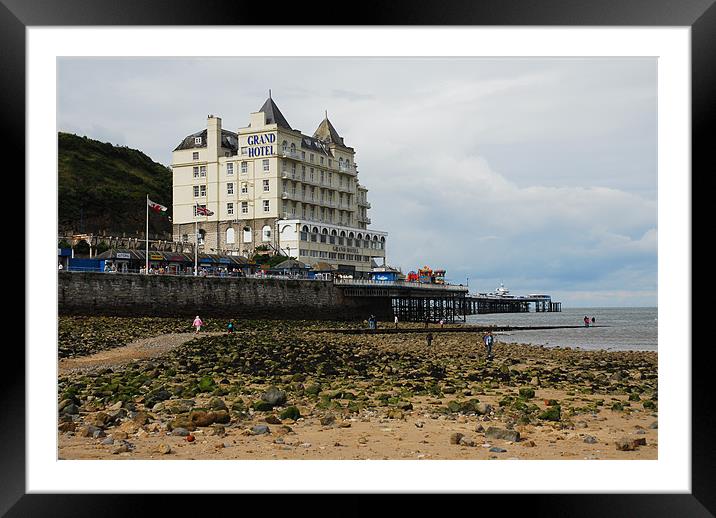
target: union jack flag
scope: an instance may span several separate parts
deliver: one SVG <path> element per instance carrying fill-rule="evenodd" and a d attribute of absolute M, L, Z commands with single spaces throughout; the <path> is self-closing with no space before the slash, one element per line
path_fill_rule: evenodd
<path fill-rule="evenodd" d="M 199 215 L 207 216 L 211 216 L 215 213 L 214 212 L 209 210 L 209 209 L 198 204 L 196 206 L 196 214 Z"/>

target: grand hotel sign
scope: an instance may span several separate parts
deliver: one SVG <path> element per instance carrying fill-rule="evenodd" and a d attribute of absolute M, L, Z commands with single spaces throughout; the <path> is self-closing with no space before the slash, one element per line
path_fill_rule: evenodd
<path fill-rule="evenodd" d="M 249 135 L 247 139 L 248 149 L 248 157 L 254 157 L 269 156 L 274 154 L 274 145 L 276 141 L 276 134 L 269 133 L 265 134 Z"/>

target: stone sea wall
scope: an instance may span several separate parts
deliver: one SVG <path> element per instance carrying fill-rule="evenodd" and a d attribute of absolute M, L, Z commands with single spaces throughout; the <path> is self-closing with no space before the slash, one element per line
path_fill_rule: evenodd
<path fill-rule="evenodd" d="M 274 279 L 195 277 L 84 272 L 59 272 L 58 277 L 58 312 L 65 315 L 150 316 L 173 316 L 190 317 L 198 314 L 209 319 L 214 316 L 256 318 L 340 320 L 366 320 L 371 313 L 383 318 L 391 315 L 390 301 L 386 299 L 344 297 L 341 290 L 328 281 L 315 281 L 288 279 Z"/>

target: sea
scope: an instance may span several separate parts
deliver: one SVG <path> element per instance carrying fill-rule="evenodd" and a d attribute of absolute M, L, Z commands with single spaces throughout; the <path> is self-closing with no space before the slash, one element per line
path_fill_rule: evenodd
<path fill-rule="evenodd" d="M 495 333 L 497 340 L 555 347 L 576 347 L 587 350 L 604 350 L 621 351 L 625 350 L 646 351 L 657 351 L 658 321 L 658 309 L 654 307 L 614 308 L 595 308 L 563 308 L 562 312 L 528 313 L 509 313 L 470 315 L 466 317 L 466 324 L 481 325 L 542 326 L 576 325 L 582 327 L 577 328 L 538 330 L 510 331 Z M 595 317 L 595 326 L 587 328 L 583 326 L 584 316 Z"/>

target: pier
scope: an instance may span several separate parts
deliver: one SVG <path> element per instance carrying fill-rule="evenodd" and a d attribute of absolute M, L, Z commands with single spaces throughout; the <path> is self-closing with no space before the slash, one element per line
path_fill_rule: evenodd
<path fill-rule="evenodd" d="M 505 296 L 484 294 L 470 295 L 468 288 L 460 285 L 435 284 L 401 281 L 385 281 L 354 279 L 334 279 L 334 286 L 341 289 L 346 298 L 371 298 L 390 299 L 393 315 L 403 322 L 437 322 L 441 320 L 449 324 L 458 321 L 465 322 L 467 315 L 497 313 L 521 313 L 530 312 L 530 307 L 534 304 L 535 312 L 561 312 L 561 302 L 552 302 L 550 295 L 512 296 Z"/>

